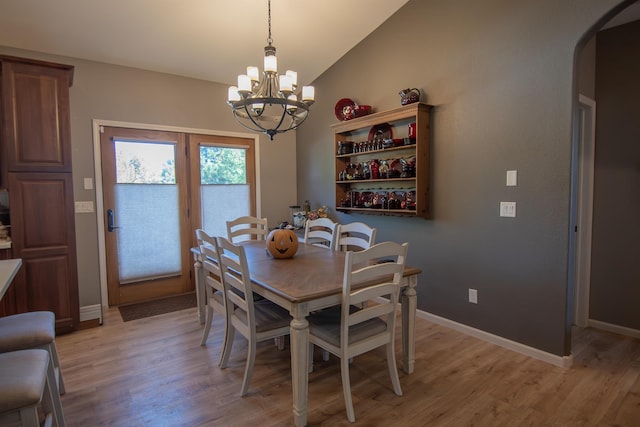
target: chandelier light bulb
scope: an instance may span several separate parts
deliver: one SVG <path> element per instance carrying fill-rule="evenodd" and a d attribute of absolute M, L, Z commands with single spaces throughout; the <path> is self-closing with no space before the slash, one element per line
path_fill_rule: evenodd
<path fill-rule="evenodd" d="M 240 95 L 236 86 L 230 86 L 228 90 L 228 102 L 235 102 L 240 100 L 241 99 Z"/>
<path fill-rule="evenodd" d="M 264 68 L 265 72 L 272 72 L 277 73 L 277 59 L 275 55 L 269 55 L 264 57 Z"/>
<path fill-rule="evenodd" d="M 312 86 L 303 86 L 302 91 L 302 100 L 305 102 L 313 102 L 315 99 L 315 88 Z"/>
<path fill-rule="evenodd" d="M 295 89 L 297 85 L 297 71 L 287 70 L 285 74 L 290 78 L 292 84 L 292 88 L 294 88 Z"/>
<path fill-rule="evenodd" d="M 240 93 L 247 92 L 251 92 L 251 80 L 249 76 L 245 74 L 241 74 L 239 75 L 238 76 L 238 90 Z"/>
<path fill-rule="evenodd" d="M 247 69 L 247 74 L 252 82 L 259 82 L 259 71 L 258 67 L 254 66 L 248 66 Z"/>
<path fill-rule="evenodd" d="M 286 108 L 288 111 L 293 112 L 297 109 L 297 106 L 295 104 L 291 103 L 292 104 L 288 104 Z M 296 102 L 297 100 L 297 96 L 294 94 L 290 94 L 287 99 L 291 101 Z"/>
<path fill-rule="evenodd" d="M 293 87 L 292 82 L 290 76 L 286 75 L 280 75 L 279 77 L 279 81 L 280 91 L 284 93 L 291 92 L 293 91 Z"/>

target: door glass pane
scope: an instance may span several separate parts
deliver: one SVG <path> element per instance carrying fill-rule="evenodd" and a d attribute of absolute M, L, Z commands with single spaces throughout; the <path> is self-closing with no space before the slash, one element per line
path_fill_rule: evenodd
<path fill-rule="evenodd" d="M 250 189 L 246 176 L 246 150 L 242 148 L 234 148 L 200 145 L 200 154 L 202 228 L 208 233 L 215 236 L 227 236 L 226 221 L 234 219 L 240 216 L 250 215 Z"/>
<path fill-rule="evenodd" d="M 152 278 L 179 275 L 181 270 L 178 192 L 175 175 L 175 145 L 168 143 L 116 141 L 116 162 L 117 182 L 115 190 L 115 202 L 117 234 L 118 259 L 120 283 L 134 282 Z"/>
<path fill-rule="evenodd" d="M 172 184 L 176 184 L 175 171 L 175 151 L 174 144 L 170 143 L 146 142 L 122 141 L 115 141 L 116 163 L 116 182 L 121 183 Z"/>

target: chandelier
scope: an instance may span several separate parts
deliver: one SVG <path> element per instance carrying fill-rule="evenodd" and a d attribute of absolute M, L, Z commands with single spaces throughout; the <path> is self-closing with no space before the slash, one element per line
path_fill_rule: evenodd
<path fill-rule="evenodd" d="M 267 134 L 272 141 L 276 134 L 296 129 L 301 125 L 308 116 L 309 108 L 313 103 L 315 94 L 313 86 L 303 86 L 301 93 L 296 93 L 297 87 L 297 75 L 295 71 L 287 70 L 285 74 L 277 76 L 277 67 L 276 48 L 272 45 L 271 26 L 271 0 L 268 0 L 268 44 L 265 48 L 264 70 L 260 81 L 258 67 L 252 66 L 247 67 L 247 73 L 238 75 L 238 86 L 230 86 L 228 92 L 228 103 L 237 122 L 241 125 L 250 130 Z"/>

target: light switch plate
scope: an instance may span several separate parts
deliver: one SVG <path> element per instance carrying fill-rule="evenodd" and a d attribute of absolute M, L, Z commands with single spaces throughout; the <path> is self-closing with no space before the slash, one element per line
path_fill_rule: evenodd
<path fill-rule="evenodd" d="M 516 217 L 516 202 L 500 202 L 500 216 L 503 217 Z"/>
<path fill-rule="evenodd" d="M 517 170 L 510 170 L 506 172 L 506 186 L 517 186 Z"/>
<path fill-rule="evenodd" d="M 478 304 L 478 291 L 475 289 L 469 288 L 468 291 L 469 303 L 476 304 Z"/>
<path fill-rule="evenodd" d="M 93 189 L 93 179 L 91 178 L 84 178 L 84 188 L 85 190 L 89 190 Z"/>
<path fill-rule="evenodd" d="M 94 212 L 94 208 L 93 201 L 76 201 L 75 204 L 75 213 L 92 213 Z"/>

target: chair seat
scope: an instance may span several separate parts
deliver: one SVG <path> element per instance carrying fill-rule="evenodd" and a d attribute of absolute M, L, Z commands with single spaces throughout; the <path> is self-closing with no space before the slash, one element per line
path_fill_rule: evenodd
<path fill-rule="evenodd" d="M 291 317 L 288 311 L 267 300 L 263 300 L 254 302 L 254 309 L 256 325 L 256 332 L 262 332 L 266 330 L 270 330 L 288 326 L 291 321 Z M 247 315 L 245 311 L 241 309 L 236 309 L 235 314 L 243 323 L 247 324 Z"/>
<path fill-rule="evenodd" d="M 310 333 L 337 347 L 340 347 L 341 327 L 341 307 L 338 306 L 312 313 L 308 318 Z M 350 327 L 349 332 L 349 344 L 353 344 L 385 331 L 387 327 L 386 323 L 380 318 L 374 318 Z M 358 307 L 350 306 L 350 314 L 360 310 Z"/>
<path fill-rule="evenodd" d="M 44 346 L 53 342 L 55 338 L 55 316 L 52 312 L 44 311 L 38 311 L 34 312 L 22 313 L 0 318 L 0 353 L 11 351 L 21 350 Z"/>
<path fill-rule="evenodd" d="M 21 408 L 38 404 L 42 397 L 47 376 L 47 371 L 49 360 L 49 355 L 45 350 L 35 349 L 4 353 L 0 354 L 0 412 L 5 412 L 17 410 Z"/>

